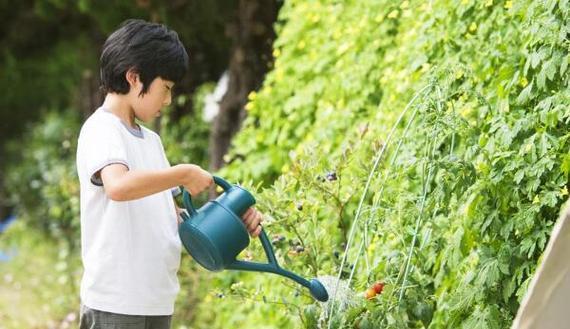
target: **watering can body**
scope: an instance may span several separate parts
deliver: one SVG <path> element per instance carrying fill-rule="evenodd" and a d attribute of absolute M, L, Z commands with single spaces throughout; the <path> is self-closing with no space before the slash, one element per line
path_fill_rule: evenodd
<path fill-rule="evenodd" d="M 184 246 L 187 250 L 198 263 L 210 271 L 220 271 L 228 267 L 235 262 L 238 254 L 248 246 L 250 241 L 248 231 L 240 218 L 250 206 L 255 205 L 255 200 L 249 192 L 241 187 L 230 184 L 215 176 L 215 182 L 224 188 L 225 193 L 214 200 L 207 202 L 204 206 L 197 210 L 192 206 L 188 193 L 184 194 L 186 207 L 190 214 L 190 218 L 186 218 L 179 226 L 179 235 Z"/>
<path fill-rule="evenodd" d="M 308 288 L 313 296 L 320 301 L 328 301 L 328 293 L 322 284 L 315 278 L 309 281 L 291 272 L 281 268 L 276 259 L 270 242 L 263 228 L 259 236 L 269 263 L 261 263 L 236 260 L 236 257 L 250 244 L 249 234 L 241 218 L 248 208 L 255 204 L 255 199 L 249 192 L 239 186 L 230 184 L 221 178 L 214 175 L 214 182 L 224 189 L 224 193 L 216 199 L 208 202 L 198 210 L 194 208 L 190 196 L 187 191 L 183 191 L 183 198 L 186 209 L 190 214 L 182 214 L 183 221 L 179 226 L 179 235 L 184 247 L 199 264 L 210 271 L 219 271 L 226 269 L 274 273 L 287 277 Z"/>

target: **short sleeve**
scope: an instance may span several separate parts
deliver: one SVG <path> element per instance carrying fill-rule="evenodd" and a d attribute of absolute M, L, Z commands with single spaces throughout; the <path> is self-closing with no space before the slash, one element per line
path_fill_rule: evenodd
<path fill-rule="evenodd" d="M 111 164 L 119 163 L 124 165 L 128 168 L 130 167 L 127 158 L 126 146 L 116 125 L 112 122 L 106 122 L 102 119 L 85 125 L 82 129 L 78 143 L 78 166 L 82 167 L 78 169 L 79 173 L 83 172 L 92 183 L 98 186 L 104 186 L 100 176 L 100 171 L 105 167 Z"/>

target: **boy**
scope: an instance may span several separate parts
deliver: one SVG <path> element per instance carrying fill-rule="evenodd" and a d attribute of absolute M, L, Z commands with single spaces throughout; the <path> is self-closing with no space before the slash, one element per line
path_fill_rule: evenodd
<path fill-rule="evenodd" d="M 140 20 L 126 20 L 106 41 L 100 58 L 102 87 L 106 93 L 104 103 L 83 124 L 78 141 L 77 158 L 77 169 L 80 182 L 81 240 L 84 272 L 81 284 L 81 297 L 80 328 L 169 328 L 179 284 L 176 275 L 180 260 L 181 245 L 177 231 L 178 211 L 171 193 L 179 186 L 183 186 L 193 195 L 206 190 L 213 182 L 212 175 L 198 166 L 190 164 L 169 165 L 159 136 L 152 131 L 135 123 L 135 118 L 148 123 L 160 114 L 161 108 L 170 104 L 172 87 L 187 73 L 188 56 L 176 33 L 162 25 L 150 23 Z M 242 217 L 252 237 L 260 233 L 261 214 L 251 207 Z"/>

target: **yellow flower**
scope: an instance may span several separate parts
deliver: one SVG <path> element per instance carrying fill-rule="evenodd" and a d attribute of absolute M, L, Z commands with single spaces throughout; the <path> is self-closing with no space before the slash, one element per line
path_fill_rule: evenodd
<path fill-rule="evenodd" d="M 247 111 L 249 111 L 253 109 L 253 103 L 250 102 L 246 104 L 245 109 Z"/>
<path fill-rule="evenodd" d="M 477 29 L 477 25 L 474 21 L 469 27 L 469 31 L 472 32 L 476 31 Z"/>
<path fill-rule="evenodd" d="M 375 243 L 371 243 L 368 247 L 367 250 L 369 254 L 375 253 L 374 252 L 376 248 L 376 244 Z"/>
<path fill-rule="evenodd" d="M 280 56 L 281 52 L 278 48 L 277 48 L 273 50 L 273 57 L 276 58 Z"/>
<path fill-rule="evenodd" d="M 472 110 L 472 108 L 468 106 L 464 107 L 460 110 L 460 112 L 461 116 L 466 117 L 467 117 L 471 114 Z"/>
<path fill-rule="evenodd" d="M 485 4 L 485 7 L 489 7 L 493 5 L 493 0 L 487 0 Z"/>
<path fill-rule="evenodd" d="M 560 189 L 560 195 L 563 196 L 568 195 L 569 193 L 567 187 L 565 186 L 564 188 Z"/>
<path fill-rule="evenodd" d="M 342 32 L 341 31 L 337 29 L 333 34 L 333 38 L 336 40 L 340 38 L 342 36 Z"/>
<path fill-rule="evenodd" d="M 525 153 L 527 153 L 531 151 L 532 147 L 532 145 L 530 144 L 526 144 L 525 148 L 524 149 Z"/>
<path fill-rule="evenodd" d="M 463 70 L 458 70 L 457 72 L 456 70 L 455 77 L 457 79 L 461 79 L 464 75 L 464 74 Z M 464 100 L 466 99 L 462 99 L 460 100 Z"/>
<path fill-rule="evenodd" d="M 540 203 L 540 199 L 538 195 L 537 194 L 534 198 L 532 203 L 535 204 L 536 204 Z"/>
<path fill-rule="evenodd" d="M 309 55 L 311 60 L 313 60 L 313 61 L 317 59 L 318 57 L 317 52 L 315 50 L 311 50 L 310 54 Z"/>
<path fill-rule="evenodd" d="M 390 14 L 389 12 L 388 18 L 397 18 L 398 16 L 398 10 L 393 10 Z"/>
<path fill-rule="evenodd" d="M 283 69 L 280 68 L 275 71 L 275 80 L 278 82 L 282 80 L 284 76 L 284 72 Z"/>
<path fill-rule="evenodd" d="M 257 95 L 256 91 L 253 91 L 249 93 L 248 98 L 251 101 L 255 100 L 257 96 Z"/>
<path fill-rule="evenodd" d="M 505 9 L 511 9 L 512 7 L 512 2 L 513 1 L 510 0 L 506 1 L 506 2 L 504 6 Z"/>
<path fill-rule="evenodd" d="M 528 79 L 527 81 L 526 77 L 522 77 L 519 82 L 520 86 L 524 87 L 523 88 L 527 86 L 528 84 Z"/>

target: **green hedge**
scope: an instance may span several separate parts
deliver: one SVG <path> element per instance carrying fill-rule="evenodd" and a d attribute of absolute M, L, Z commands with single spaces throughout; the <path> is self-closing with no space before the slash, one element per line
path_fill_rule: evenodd
<path fill-rule="evenodd" d="M 196 328 L 219 328 L 242 325 L 251 328 L 327 328 L 331 320 L 333 328 L 508 328 L 550 234 L 550 230 L 567 195 L 570 167 L 567 123 L 569 119 L 568 1 L 323 1 L 287 1 L 280 13 L 275 52 L 275 66 L 259 92 L 250 94 L 247 122 L 235 140 L 228 167 L 220 173 L 233 180 L 266 185 L 255 193 L 260 207 L 268 216 L 267 231 L 287 237 L 275 246 L 283 266 L 306 276 L 335 275 L 349 281 L 351 264 L 355 270 L 350 284 L 355 296 L 349 308 L 332 307 L 314 303 L 305 292 L 272 275 L 228 273 L 215 275 L 214 288 L 224 294 L 222 298 L 206 297 L 199 308 Z M 385 292 L 367 301 L 362 294 L 375 281 L 387 282 Z M 263 255 L 258 243 L 253 244 L 250 253 Z M 403 111 L 407 110 L 391 136 L 390 131 Z M 304 246 L 304 252 L 294 252 L 298 243 Z"/>

